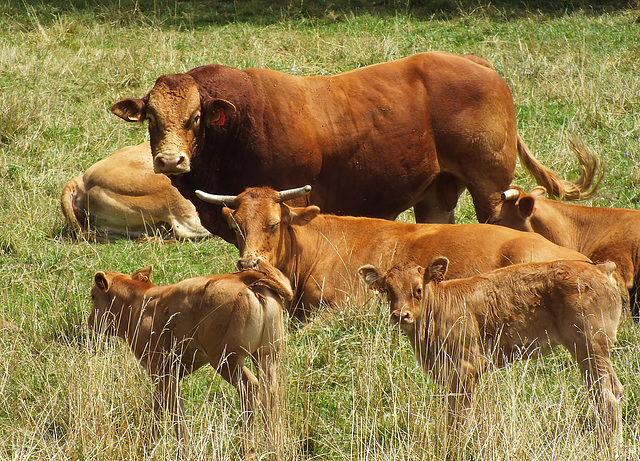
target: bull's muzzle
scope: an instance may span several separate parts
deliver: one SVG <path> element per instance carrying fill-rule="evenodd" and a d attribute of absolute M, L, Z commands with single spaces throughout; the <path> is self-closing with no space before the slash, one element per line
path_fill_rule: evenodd
<path fill-rule="evenodd" d="M 173 175 L 178 175 L 190 172 L 190 161 L 188 156 L 183 153 L 172 154 L 164 153 L 159 153 L 154 158 L 154 172 L 158 174 Z"/>

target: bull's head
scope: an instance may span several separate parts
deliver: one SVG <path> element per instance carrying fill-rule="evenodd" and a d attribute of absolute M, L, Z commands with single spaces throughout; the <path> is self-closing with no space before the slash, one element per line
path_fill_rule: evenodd
<path fill-rule="evenodd" d="M 546 188 L 539 186 L 534 188 L 528 193 L 526 193 L 516 186 L 514 186 L 502 193 L 502 203 L 500 215 L 496 222 L 503 226 L 526 232 L 533 232 L 534 230 L 531 224 L 531 219 L 536 210 L 536 199 L 543 198 L 546 194 Z"/>
<path fill-rule="evenodd" d="M 193 77 L 187 74 L 177 74 L 160 76 L 151 91 L 142 99 L 124 99 L 114 104 L 111 109 L 114 114 L 129 122 L 141 122 L 147 119 L 155 172 L 170 175 L 177 175 L 189 172 L 191 168 L 191 161 L 195 153 L 198 141 L 202 139 L 204 127 L 222 126 L 229 123 L 229 117 L 235 114 L 236 108 L 232 103 L 223 99 L 208 97 L 202 97 L 198 86 Z"/>
<path fill-rule="evenodd" d="M 131 312 L 123 297 L 127 297 L 126 292 L 121 285 L 122 281 L 133 281 L 146 287 L 152 286 L 150 278 L 152 265 L 135 272 L 130 276 L 116 272 L 106 271 L 98 271 L 94 277 L 94 286 L 89 290 L 93 305 L 93 309 L 88 319 L 88 326 L 91 330 L 111 335 L 124 336 L 123 330 L 130 320 Z"/>
<path fill-rule="evenodd" d="M 413 330 L 415 322 L 421 315 L 426 290 L 431 290 L 433 284 L 445 277 L 449 262 L 446 257 L 438 257 L 432 261 L 426 269 L 419 265 L 411 263 L 405 263 L 394 266 L 385 274 L 377 268 L 371 265 L 366 265 L 359 268 L 357 273 L 369 288 L 386 294 L 390 305 L 390 324 L 398 325 L 405 331 Z"/>
<path fill-rule="evenodd" d="M 311 191 L 310 185 L 300 188 L 287 190 L 279 192 L 267 187 L 253 188 L 248 189 L 238 196 L 223 196 L 208 194 L 201 191 L 196 191 L 196 195 L 204 201 L 223 206 L 223 215 L 229 226 L 236 233 L 240 258 L 238 262 L 238 269 L 256 268 L 259 260 L 267 261 L 277 267 L 281 252 L 285 250 L 284 243 L 288 226 L 293 225 L 304 225 L 313 219 L 319 214 L 320 210 L 317 206 L 299 207 L 291 207 L 282 202 L 304 196 Z"/>

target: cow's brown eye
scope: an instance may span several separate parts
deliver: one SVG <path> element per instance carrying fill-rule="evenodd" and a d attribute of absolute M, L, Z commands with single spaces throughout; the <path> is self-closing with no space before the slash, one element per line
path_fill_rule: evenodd
<path fill-rule="evenodd" d="M 198 115 L 197 113 L 193 119 L 193 125 L 198 125 L 200 121 L 200 115 L 198 112 Z"/>
<path fill-rule="evenodd" d="M 421 288 L 417 288 L 415 291 L 415 295 L 417 298 L 421 298 L 422 296 L 422 290 Z"/>
<path fill-rule="evenodd" d="M 267 231 L 271 232 L 275 232 L 279 224 L 279 222 L 277 222 L 273 224 L 267 226 Z"/>

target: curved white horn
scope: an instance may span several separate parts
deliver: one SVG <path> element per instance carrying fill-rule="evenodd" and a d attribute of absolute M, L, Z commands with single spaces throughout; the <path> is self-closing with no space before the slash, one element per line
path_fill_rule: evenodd
<path fill-rule="evenodd" d="M 508 201 L 517 199 L 520 193 L 517 189 L 511 189 L 504 191 L 501 195 L 502 202 L 503 201 Z"/>
<path fill-rule="evenodd" d="M 225 206 L 232 207 L 236 206 L 237 196 L 230 196 L 210 194 L 200 190 L 196 190 L 195 193 L 198 198 L 208 203 Z"/>
<path fill-rule="evenodd" d="M 279 191 L 278 194 L 280 201 L 283 202 L 290 200 L 309 194 L 312 189 L 310 185 L 306 185 L 299 188 L 285 190 L 283 191 Z"/>

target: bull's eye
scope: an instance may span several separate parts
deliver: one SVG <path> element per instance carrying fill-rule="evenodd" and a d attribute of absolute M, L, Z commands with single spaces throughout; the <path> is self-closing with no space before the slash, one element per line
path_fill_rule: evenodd
<path fill-rule="evenodd" d="M 279 223 L 280 222 L 277 222 L 273 224 L 267 226 L 266 230 L 269 232 L 275 232 L 278 227 Z"/>
<path fill-rule="evenodd" d="M 417 288 L 415 291 L 415 297 L 419 299 L 422 298 L 422 290 L 421 288 Z"/>
<path fill-rule="evenodd" d="M 200 120 L 200 113 L 199 113 L 195 115 L 192 122 L 194 126 L 197 126 L 199 124 Z"/>

